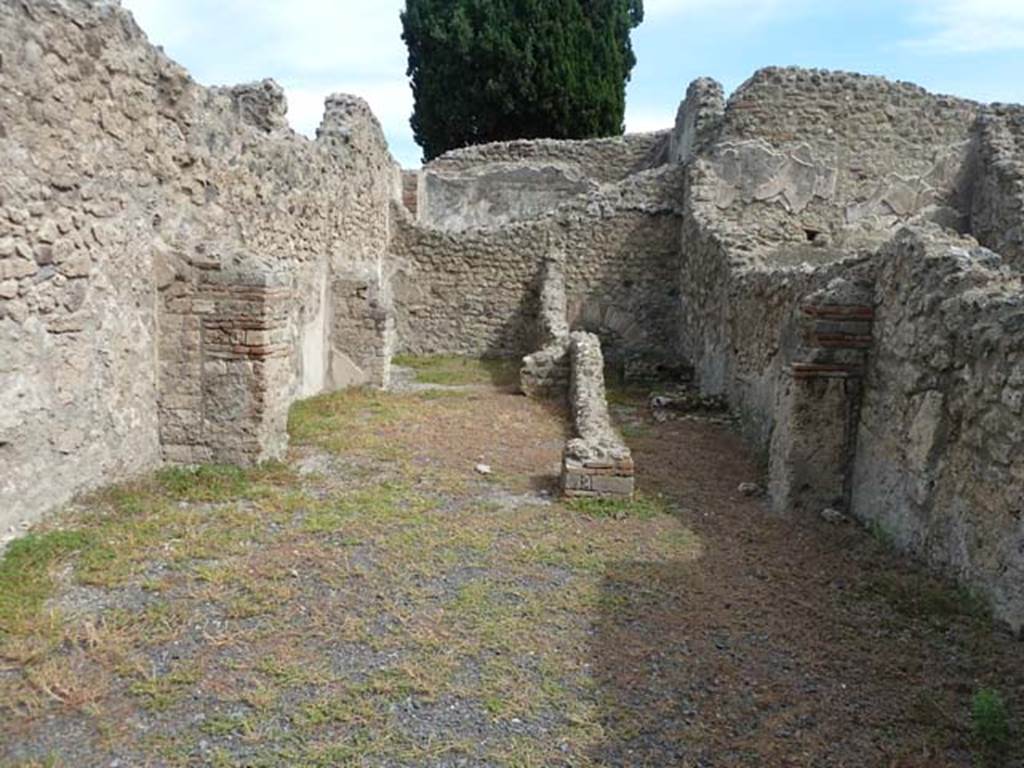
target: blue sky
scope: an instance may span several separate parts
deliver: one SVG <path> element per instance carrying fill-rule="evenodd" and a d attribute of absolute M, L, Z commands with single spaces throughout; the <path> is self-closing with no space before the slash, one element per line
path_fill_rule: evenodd
<path fill-rule="evenodd" d="M 701 75 L 715 77 L 731 92 L 760 66 L 789 64 L 858 71 L 916 82 L 934 91 L 988 101 L 1024 102 L 1024 0 L 646 0 L 646 21 L 633 35 L 638 61 L 627 95 L 627 130 L 643 131 L 669 127 L 688 82 Z M 122 0 L 155 44 L 161 45 L 204 85 L 231 84 L 272 76 L 287 89 L 290 120 L 296 130 L 311 136 L 320 120 L 324 96 L 337 90 L 366 97 L 383 124 L 393 153 L 406 167 L 418 165 L 420 156 L 407 122 L 413 103 L 405 75 L 405 53 L 398 16 L 403 0 Z"/>

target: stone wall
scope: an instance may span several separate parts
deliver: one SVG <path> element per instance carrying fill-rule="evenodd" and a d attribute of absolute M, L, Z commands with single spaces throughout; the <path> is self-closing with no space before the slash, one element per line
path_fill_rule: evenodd
<path fill-rule="evenodd" d="M 714 200 L 722 224 L 740 227 L 747 242 L 769 250 L 780 243 L 806 241 L 813 236 L 845 242 L 897 227 L 923 211 L 953 227 L 966 223 L 963 198 L 967 181 L 961 173 L 970 148 L 971 131 L 980 106 L 969 101 L 934 95 L 914 85 L 848 73 L 813 70 L 769 68 L 759 71 L 729 98 L 720 137 L 703 162 L 709 166 L 707 194 Z"/>
<path fill-rule="evenodd" d="M 585 332 L 576 332 L 571 335 L 569 346 L 571 369 L 569 400 L 575 436 L 568 441 L 564 451 L 561 479 L 563 493 L 568 497 L 631 498 L 635 490 L 634 465 L 630 450 L 612 424 L 608 411 L 604 374 L 604 364 L 599 337 Z"/>
<path fill-rule="evenodd" d="M 702 150 L 688 164 L 688 188 L 682 252 L 683 292 L 681 346 L 690 356 L 703 386 L 712 392 L 726 394 L 744 416 L 748 434 L 766 451 L 775 425 L 779 389 L 789 361 L 783 359 L 784 335 L 802 298 L 877 251 L 901 223 L 932 218 L 952 226 L 964 225 L 968 180 L 965 172 L 978 105 L 966 101 L 933 95 L 913 85 L 853 74 L 811 70 L 771 68 L 759 71 L 729 99 L 723 119 L 714 120 L 714 86 L 702 80 L 691 96 L 697 104 L 708 103 L 706 123 L 716 127 L 718 134 L 704 137 Z"/>
<path fill-rule="evenodd" d="M 668 158 L 670 162 L 683 163 L 704 150 L 708 142 L 716 138 L 725 112 L 725 103 L 724 94 L 721 84 L 711 78 L 699 78 L 689 85 L 686 95 L 677 112 L 676 123 L 669 137 Z"/>
<path fill-rule="evenodd" d="M 508 163 L 469 168 L 458 173 L 441 173 L 429 168 L 421 173 L 419 218 L 422 223 L 445 230 L 458 231 L 476 227 L 493 227 L 515 221 L 533 219 L 553 209 L 563 202 L 597 189 L 598 183 L 580 174 L 577 168 L 560 164 L 534 164 Z"/>
<path fill-rule="evenodd" d="M 537 351 L 524 357 L 520 373 L 520 388 L 526 396 L 563 398 L 568 389 L 570 373 L 569 346 L 570 342 L 564 264 L 564 254 L 556 252 L 548 255 L 542 267 L 540 279 L 540 290 L 535 347 Z"/>
<path fill-rule="evenodd" d="M 231 88 L 204 89 L 148 42 L 128 13 L 113 3 L 78 0 L 0 3 L 0 159 L 0 350 L 0 526 L 28 519 L 83 489 L 156 466 L 164 460 L 250 462 L 280 454 L 285 442 L 284 419 L 291 399 L 331 387 L 332 359 L 343 354 L 358 360 L 365 345 L 333 333 L 334 282 L 352 273 L 381 276 L 397 175 L 379 128 L 364 104 L 344 96 L 331 100 L 319 141 L 312 143 L 287 129 L 282 91 L 270 81 Z M 377 357 L 367 362 L 369 379 L 385 378 Z"/>
<path fill-rule="evenodd" d="M 394 285 L 399 347 L 408 353 L 521 356 L 533 350 L 543 256 L 553 249 L 565 254 L 565 277 L 570 326 L 599 333 L 613 362 L 637 355 L 666 355 L 666 341 L 671 339 L 678 300 L 679 202 L 682 172 L 667 166 L 568 203 L 535 220 L 453 233 L 415 223 L 408 215 L 396 216 L 391 248 L 396 271 Z"/>
<path fill-rule="evenodd" d="M 971 241 L 932 230 L 907 231 L 883 250 L 881 271 L 876 290 L 875 348 L 869 359 L 853 480 L 852 511 L 860 519 L 877 524 L 899 547 L 923 556 L 991 598 L 997 615 L 1019 630 L 1024 624 L 1024 280 L 995 254 Z"/>
<path fill-rule="evenodd" d="M 914 86 L 841 73 L 773 69 L 759 72 L 730 99 L 719 129 L 687 161 L 687 192 L 682 234 L 680 348 L 692 361 L 704 390 L 727 395 L 753 442 L 762 449 L 775 509 L 796 515 L 835 506 L 890 531 L 897 543 L 989 595 L 998 615 L 1018 629 L 1024 624 L 1024 540 L 1020 523 L 1021 477 L 1014 460 L 1021 437 L 1014 372 L 1019 354 L 1019 275 L 1014 244 L 1021 218 L 1016 171 L 1022 156 L 1014 108 L 981 108 L 971 102 L 931 95 Z M 1005 262 L 956 237 L 973 225 L 984 242 L 1006 249 Z"/>
<path fill-rule="evenodd" d="M 974 171 L 973 197 L 970 211 L 971 231 L 982 243 L 997 251 L 1019 268 L 1024 268 L 1024 107 L 1012 105 L 994 105 L 982 111 L 977 128 L 977 156 Z"/>
<path fill-rule="evenodd" d="M 418 220 L 428 226 L 453 231 L 484 227 L 494 227 L 516 221 L 534 219 L 575 198 L 595 192 L 603 185 L 618 183 L 635 174 L 661 165 L 666 160 L 669 137 L 665 132 L 586 141 L 521 141 L 490 144 L 452 151 L 431 162 L 419 173 Z"/>
<path fill-rule="evenodd" d="M 448 152 L 429 163 L 424 169 L 438 173 L 459 173 L 494 164 L 543 165 L 553 163 L 576 168 L 581 176 L 603 184 L 619 182 L 636 173 L 656 167 L 665 162 L 668 142 L 668 131 L 580 141 L 544 139 L 502 142 L 473 146 Z"/>

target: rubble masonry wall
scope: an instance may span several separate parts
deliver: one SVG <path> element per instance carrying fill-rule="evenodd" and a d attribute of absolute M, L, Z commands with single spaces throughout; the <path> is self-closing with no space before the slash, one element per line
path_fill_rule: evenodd
<path fill-rule="evenodd" d="M 378 126 L 363 103 L 340 96 L 329 107 L 320 141 L 310 142 L 286 128 L 281 90 L 270 81 L 236 88 L 204 89 L 148 42 L 128 13 L 110 2 L 0 2 L 0 151 L 5 169 L 0 181 L 0 504 L 0 527 L 30 519 L 76 492 L 172 461 L 251 462 L 280 455 L 285 443 L 284 421 L 290 400 L 358 379 L 382 378 L 381 365 L 352 358 L 334 317 L 336 280 L 357 278 L 378 287 L 397 175 Z"/>

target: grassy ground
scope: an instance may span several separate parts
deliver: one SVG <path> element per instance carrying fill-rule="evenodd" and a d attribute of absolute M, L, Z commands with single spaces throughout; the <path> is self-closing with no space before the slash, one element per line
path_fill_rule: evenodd
<path fill-rule="evenodd" d="M 462 388 L 386 395 L 362 390 L 317 398 L 295 406 L 290 423 L 293 445 L 288 461 L 247 471 L 223 467 L 170 470 L 87 497 L 8 549 L 0 565 L 0 766 L 243 766 L 924 765 L 1021 764 L 1017 741 L 989 745 L 984 734 L 1001 734 L 998 703 L 1013 735 L 1023 692 L 1020 644 L 992 630 L 975 600 L 901 562 L 863 531 L 773 519 L 760 503 L 734 492 L 756 470 L 737 439 L 718 425 L 649 422 L 639 405 L 622 404 L 617 414 L 633 432 L 644 492 L 634 503 L 559 503 L 553 492 L 565 427 L 560 409 L 494 388 L 495 366 L 443 360 L 411 362 L 421 380 Z M 491 464 L 494 475 L 476 474 L 477 463 Z"/>
<path fill-rule="evenodd" d="M 402 355 L 394 358 L 394 365 L 412 370 L 418 383 L 445 386 L 493 385 L 499 387 L 509 386 L 518 382 L 519 359 L 509 358 L 490 358 L 480 359 L 452 356 L 414 357 Z"/>

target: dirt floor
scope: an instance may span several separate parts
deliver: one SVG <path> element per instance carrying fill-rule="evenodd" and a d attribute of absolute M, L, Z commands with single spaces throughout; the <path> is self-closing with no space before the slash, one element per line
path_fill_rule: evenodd
<path fill-rule="evenodd" d="M 642 493 L 632 504 L 565 504 L 554 493 L 566 418 L 559 408 L 512 394 L 498 368 L 468 363 L 409 361 L 422 383 L 397 394 L 353 392 L 313 399 L 293 409 L 289 461 L 246 472 L 220 467 L 168 471 L 88 497 L 8 548 L 0 565 L 0 766 L 850 766 L 1024 766 L 1024 643 L 993 627 L 979 601 L 891 552 L 884 533 L 820 519 L 783 519 L 737 488 L 760 480 L 758 465 L 727 423 L 701 417 L 653 418 L 644 398 L 616 395 L 614 413 L 635 453 Z"/>

